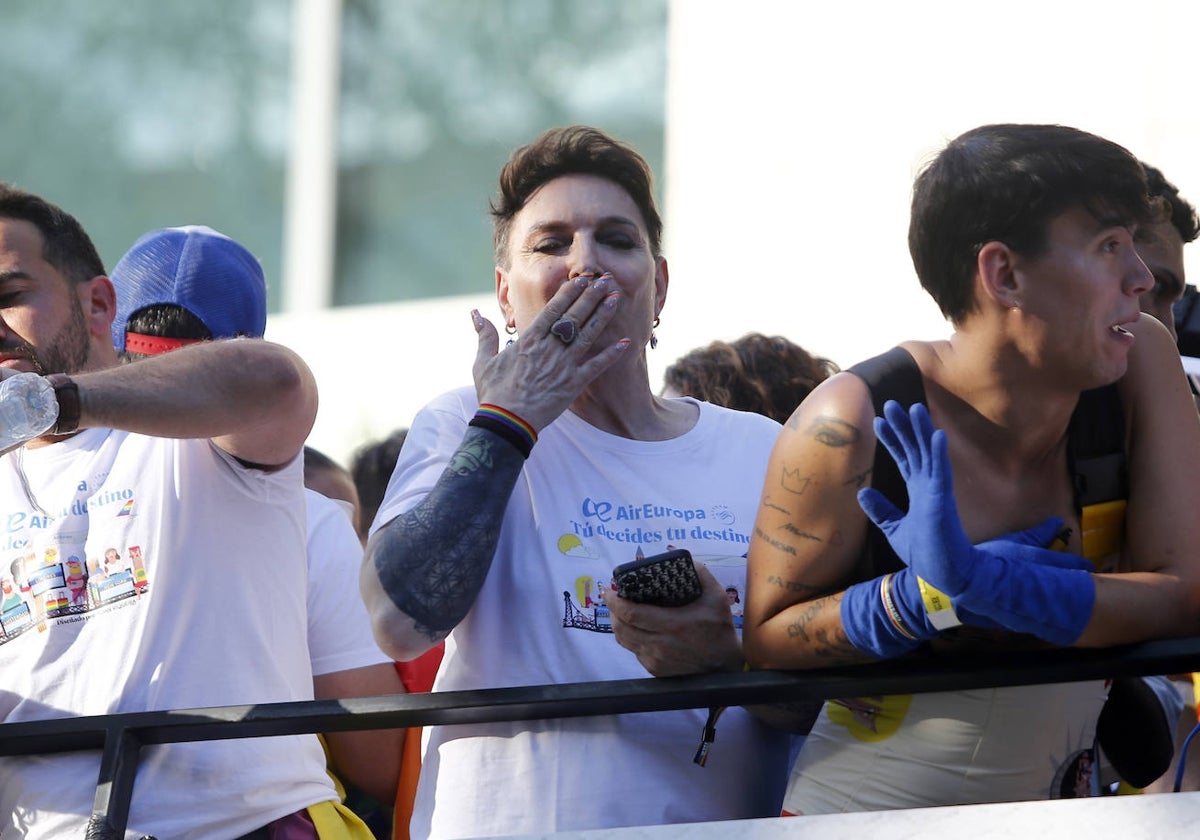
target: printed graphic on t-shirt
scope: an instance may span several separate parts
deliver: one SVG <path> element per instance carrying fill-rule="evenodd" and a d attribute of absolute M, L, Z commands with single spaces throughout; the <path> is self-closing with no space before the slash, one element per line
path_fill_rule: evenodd
<path fill-rule="evenodd" d="M 142 545 L 138 544 L 91 546 L 87 537 L 88 517 L 108 516 L 131 519 L 135 514 L 134 500 L 119 494 L 109 496 L 107 504 L 88 503 L 78 510 L 75 504 L 60 517 L 31 517 L 20 538 L 9 537 L 8 545 L 15 548 L 20 542 L 22 551 L 8 554 L 0 568 L 0 646 L 32 629 L 42 632 L 62 620 L 78 621 L 90 618 L 102 609 L 150 591 Z"/>
<path fill-rule="evenodd" d="M 655 503 L 600 500 L 587 497 L 578 506 L 578 519 L 573 518 L 557 539 L 557 552 L 570 562 L 562 563 L 562 627 L 611 634 L 611 616 L 604 599 L 616 596 L 611 587 L 613 567 L 635 559 L 639 551 L 646 556 L 676 548 L 688 548 L 696 562 L 703 563 L 725 589 L 735 627 L 741 629 L 749 533 L 727 506 L 719 504 L 706 508 L 683 509 Z M 713 550 L 727 547 L 727 551 Z"/>
<path fill-rule="evenodd" d="M 1085 749 L 1070 755 L 1058 768 L 1049 793 L 1051 799 L 1064 799 L 1090 797 L 1092 793 L 1092 783 L 1094 767 L 1094 757 L 1091 749 Z"/>
<path fill-rule="evenodd" d="M 912 702 L 913 695 L 896 695 L 878 696 L 831 699 L 825 706 L 826 713 L 831 721 L 846 728 L 858 740 L 868 742 L 884 741 L 894 735 L 904 721 Z"/>

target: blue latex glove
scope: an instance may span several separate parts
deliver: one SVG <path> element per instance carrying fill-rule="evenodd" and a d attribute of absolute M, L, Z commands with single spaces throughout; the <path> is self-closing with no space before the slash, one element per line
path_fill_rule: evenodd
<path fill-rule="evenodd" d="M 848 640 L 859 650 L 878 658 L 891 658 L 909 652 L 940 633 L 929 623 L 919 591 L 915 573 L 908 567 L 893 574 L 854 584 L 844 592 L 840 607 L 841 621 Z"/>
<path fill-rule="evenodd" d="M 896 402 L 886 402 L 883 417 L 875 420 L 877 438 L 889 450 L 906 482 L 911 504 L 905 514 L 872 487 L 859 491 L 860 506 L 883 532 L 898 555 L 915 573 L 951 598 L 956 607 L 1015 632 L 1030 633 L 1057 644 L 1070 644 L 1083 633 L 1094 605 L 1095 589 L 1091 574 L 1072 561 L 1064 561 L 1061 553 L 1002 537 L 973 547 L 963 531 L 955 503 L 946 437 L 942 430 L 934 430 L 925 405 L 915 403 L 907 414 Z"/>
<path fill-rule="evenodd" d="M 1016 542 L 1031 547 L 1040 548 L 1050 544 L 1062 530 L 1062 520 L 1058 517 L 1051 517 L 1033 528 L 1004 535 L 995 539 L 978 544 L 975 549 L 987 552 L 1005 550 L 1004 542 Z M 1093 571 L 1094 567 L 1090 561 L 1082 556 L 1063 551 L 1045 550 L 1030 553 L 1023 558 L 1024 562 L 1066 570 Z M 975 613 L 960 603 L 954 603 L 955 610 L 963 624 L 988 629 L 1008 629 L 1003 625 L 985 616 Z"/>
<path fill-rule="evenodd" d="M 972 546 L 962 528 L 954 497 L 946 438 L 943 430 L 934 430 L 927 410 L 923 404 L 915 402 L 907 414 L 896 401 L 886 401 L 883 418 L 874 418 L 876 436 L 892 456 L 907 487 L 910 502 L 908 512 L 901 511 L 877 489 L 870 487 L 859 490 L 858 497 L 860 506 L 885 535 L 899 558 L 922 578 L 953 599 L 965 590 L 971 579 Z"/>
<path fill-rule="evenodd" d="M 891 658 L 911 651 L 923 642 L 936 637 L 940 631 L 931 624 L 920 593 L 916 575 L 911 568 L 905 568 L 890 576 L 888 583 L 889 602 L 885 602 L 883 595 L 883 577 L 852 585 L 845 593 L 841 605 L 841 620 L 848 639 L 859 650 L 879 658 Z M 1062 530 L 1062 518 L 1052 517 L 1033 528 L 1004 535 L 991 543 L 1008 541 L 1034 547 L 1050 543 Z M 1076 555 L 1046 550 L 1029 559 L 1033 562 L 1070 568 L 1091 569 L 1090 562 Z M 967 608 L 955 603 L 957 615 L 963 624 L 992 629 L 1006 629 L 1000 624 L 987 617 L 973 613 Z M 895 611 L 895 617 L 889 614 L 889 604 Z M 990 543 L 982 543 L 980 549 L 988 548 Z"/>

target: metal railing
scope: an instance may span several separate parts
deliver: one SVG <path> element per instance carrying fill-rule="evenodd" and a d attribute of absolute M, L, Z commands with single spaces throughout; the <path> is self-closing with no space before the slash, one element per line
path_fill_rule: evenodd
<path fill-rule="evenodd" d="M 814 701 L 845 697 L 919 693 L 1200 671 L 1200 637 L 1164 640 L 1096 650 L 1062 649 L 995 653 L 988 656 L 922 656 L 858 666 L 791 672 L 769 671 L 551 685 L 102 715 L 0 724 L 0 755 L 7 756 L 85 750 L 103 750 L 88 840 L 107 840 L 124 836 L 140 750 L 143 745 L 356 730 L 575 717 L 792 701 Z"/>

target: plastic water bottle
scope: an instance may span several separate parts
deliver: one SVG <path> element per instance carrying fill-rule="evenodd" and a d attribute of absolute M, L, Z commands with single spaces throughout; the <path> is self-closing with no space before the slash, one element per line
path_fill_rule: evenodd
<path fill-rule="evenodd" d="M 0 381 L 0 451 L 4 451 L 41 435 L 53 427 L 58 417 L 58 402 L 52 386 L 44 377 L 33 373 L 23 372 Z"/>

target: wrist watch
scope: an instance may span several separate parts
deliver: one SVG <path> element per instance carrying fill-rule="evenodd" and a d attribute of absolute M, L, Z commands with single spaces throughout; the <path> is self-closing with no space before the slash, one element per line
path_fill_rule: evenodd
<path fill-rule="evenodd" d="M 46 379 L 53 387 L 59 408 L 58 417 L 52 433 L 58 435 L 69 434 L 77 430 L 81 413 L 81 407 L 78 386 L 68 375 L 60 373 L 47 375 Z"/>

